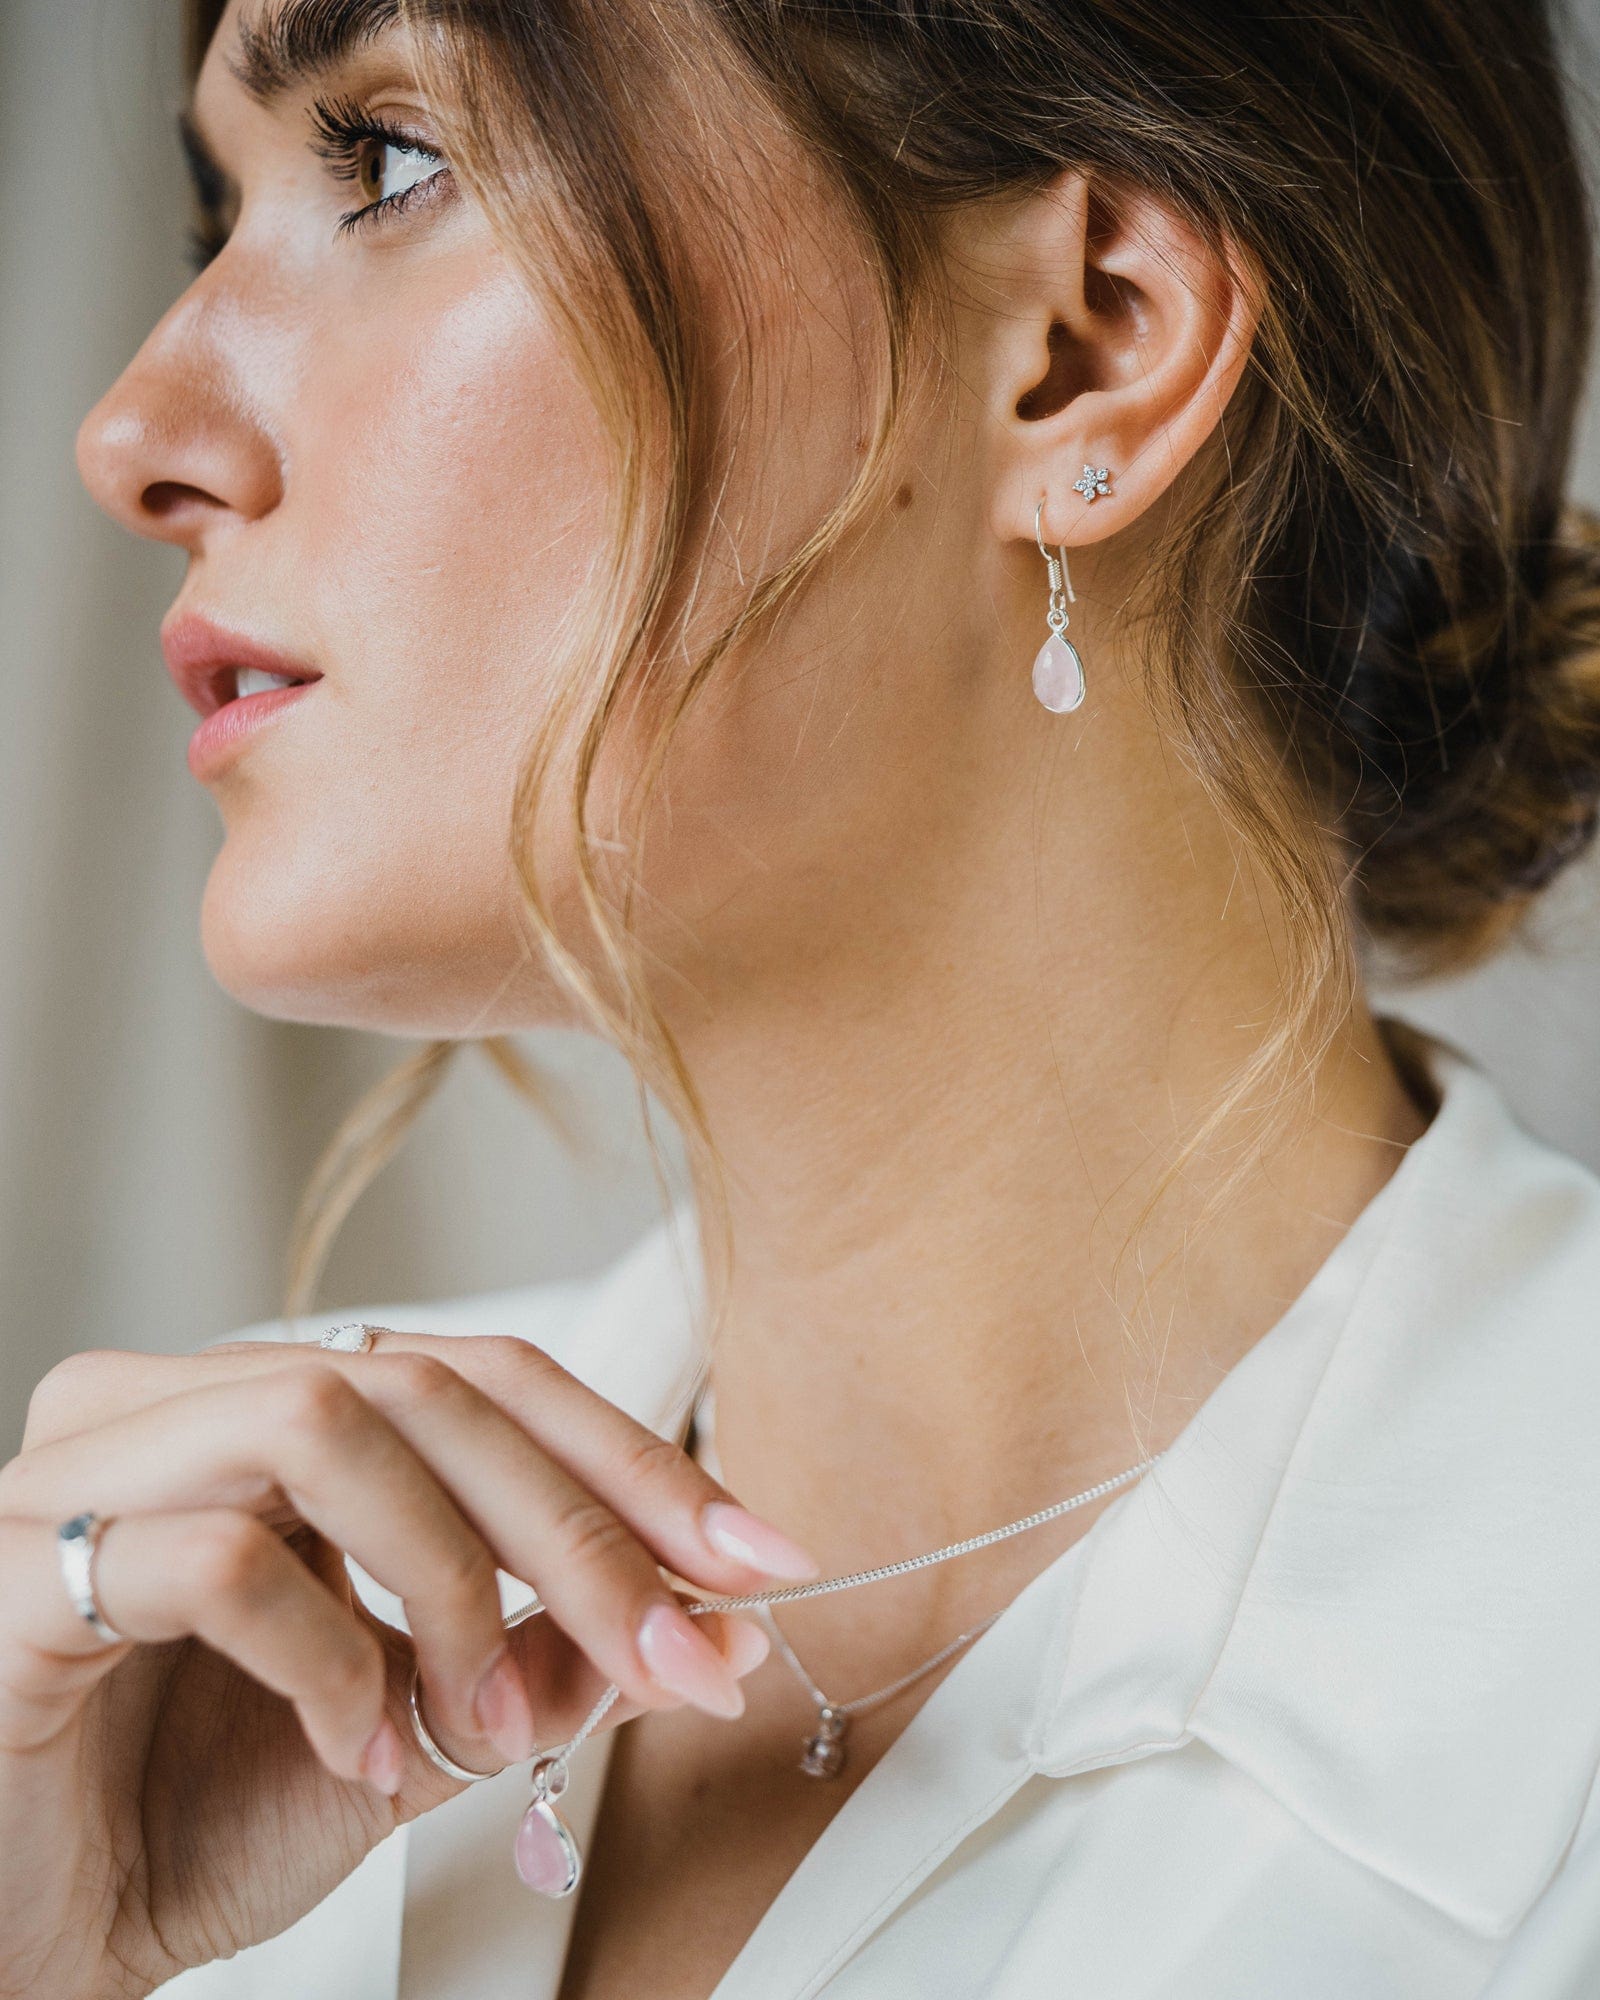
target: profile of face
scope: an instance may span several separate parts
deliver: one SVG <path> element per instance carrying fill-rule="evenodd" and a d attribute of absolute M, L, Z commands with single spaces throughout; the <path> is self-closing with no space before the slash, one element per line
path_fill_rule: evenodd
<path fill-rule="evenodd" d="M 175 675 L 204 715 L 189 756 L 226 829 L 204 896 L 202 942 L 218 981 L 259 1012 L 420 1034 L 479 1035 L 566 1017 L 571 1003 L 527 940 L 511 847 L 513 792 L 571 606 L 601 559 L 608 460 L 599 421 L 554 321 L 448 163 L 402 29 L 373 16 L 339 48 L 305 42 L 269 77 L 250 71 L 249 42 L 281 0 L 232 0 L 200 73 L 192 112 L 200 180 L 220 215 L 222 240 L 82 428 L 79 463 L 96 499 L 131 530 L 182 548 L 188 575 L 162 631 Z M 925 936 L 931 911 L 983 890 L 989 867 L 1037 811 L 1037 773 L 1090 718 L 1113 743 L 1119 674 L 1110 640 L 1096 650 L 1093 602 L 1119 590 L 1110 552 L 1073 618 L 1099 679 L 1077 716 L 1047 717 L 1028 686 L 1047 596 L 1033 525 L 1043 495 L 1046 539 L 1084 546 L 1118 535 L 1117 564 L 1137 566 L 1142 515 L 1210 434 L 1243 361 L 1249 330 L 1225 274 L 1191 261 L 1177 225 L 1146 207 L 1088 223 L 1082 181 L 1067 176 L 1057 192 L 952 221 L 953 265 L 965 278 L 954 367 L 904 439 L 892 501 L 852 534 L 774 630 L 726 658 L 675 736 L 647 826 L 635 925 L 669 1011 L 852 982 L 860 965 Z M 717 133 L 719 175 L 746 188 L 758 377 L 738 383 L 730 320 L 727 387 L 750 417 L 695 527 L 696 620 L 708 634 L 731 613 L 743 583 L 798 548 L 855 471 L 870 418 L 868 276 L 820 179 L 768 127 Z M 592 790 L 600 852 L 653 732 L 644 707 L 611 729 Z M 564 941 L 587 952 L 566 811 L 540 817 L 538 868 Z M 1116 468 L 1111 492 L 1091 507 L 1072 488 L 1086 458 Z M 1099 758 L 1097 786 L 1137 784 L 1135 754 Z M 709 261 L 699 294 L 714 323 L 725 297 Z"/>

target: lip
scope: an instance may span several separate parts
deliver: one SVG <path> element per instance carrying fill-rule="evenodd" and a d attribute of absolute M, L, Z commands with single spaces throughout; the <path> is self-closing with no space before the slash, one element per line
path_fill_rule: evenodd
<path fill-rule="evenodd" d="M 160 639 L 169 674 L 185 699 L 203 719 L 189 741 L 187 760 L 192 774 L 203 781 L 214 776 L 233 761 L 256 730 L 301 699 L 322 676 L 319 671 L 192 612 L 165 626 Z M 295 678 L 297 685 L 239 697 L 233 694 L 234 679 L 240 668 Z"/>

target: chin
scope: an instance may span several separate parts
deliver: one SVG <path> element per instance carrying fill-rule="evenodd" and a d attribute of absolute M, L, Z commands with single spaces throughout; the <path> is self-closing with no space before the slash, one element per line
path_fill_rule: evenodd
<path fill-rule="evenodd" d="M 225 992 L 256 1013 L 273 1019 L 363 1029 L 406 1037 L 464 1039 L 572 1020 L 564 998 L 524 951 L 509 909 L 497 924 L 484 923 L 481 912 L 496 901 L 490 894 L 477 904 L 454 884 L 441 883 L 439 905 L 423 909 L 416 876 L 404 880 L 325 869 L 298 871 L 282 852 L 246 864 L 229 841 L 214 862 L 201 906 L 200 939 L 208 970 Z"/>

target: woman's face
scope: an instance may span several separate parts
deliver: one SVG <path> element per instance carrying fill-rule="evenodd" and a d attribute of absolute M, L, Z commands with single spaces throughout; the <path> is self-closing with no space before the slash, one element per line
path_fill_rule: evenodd
<path fill-rule="evenodd" d="M 422 1033 L 473 1035 L 562 1016 L 564 1003 L 525 947 L 509 850 L 513 788 L 566 617 L 600 551 L 606 462 L 597 418 L 548 318 L 432 147 L 439 136 L 414 85 L 401 31 L 379 26 L 337 50 L 297 45 L 285 28 L 313 11 L 275 0 L 233 0 L 200 76 L 192 115 L 226 238 L 84 425 L 79 458 L 96 498 L 131 529 L 183 548 L 189 570 L 162 632 L 170 663 L 202 712 L 190 767 L 216 800 L 226 833 L 204 894 L 203 945 L 220 983 L 261 1012 Z M 648 833 L 640 926 L 671 1004 L 689 993 L 700 1006 L 845 961 L 927 888 L 973 792 L 975 613 L 994 590 L 968 575 L 977 512 L 929 505 L 930 481 L 911 463 L 895 509 L 856 538 L 847 563 L 752 657 L 735 655 L 679 737 Z M 737 579 L 797 547 L 858 462 L 862 404 L 851 330 L 869 325 L 863 282 L 822 247 L 845 239 L 820 193 L 777 204 L 751 181 L 751 213 L 768 216 L 775 261 L 761 306 L 756 432 L 705 532 L 707 631 L 728 608 Z M 553 813 L 538 856 L 564 937 L 584 955 L 570 839 Z M 598 772 L 598 832 L 650 736 L 622 729 Z M 259 674 L 315 678 L 288 693 Z"/>

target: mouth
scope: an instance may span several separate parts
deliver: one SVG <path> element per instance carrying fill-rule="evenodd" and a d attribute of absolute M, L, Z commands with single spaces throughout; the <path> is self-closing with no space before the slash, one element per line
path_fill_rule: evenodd
<path fill-rule="evenodd" d="M 322 678 L 321 673 L 195 614 L 189 614 L 163 629 L 162 646 L 169 673 L 187 702 L 203 720 L 225 706 L 289 688 L 309 686 Z"/>
<path fill-rule="evenodd" d="M 190 612 L 162 629 L 162 647 L 170 677 L 201 720 L 190 741 L 187 762 L 196 778 L 209 779 L 231 762 L 257 727 L 303 696 L 322 677 L 321 672 L 199 615 Z"/>
<path fill-rule="evenodd" d="M 321 676 L 313 674 L 292 674 L 244 666 L 224 669 L 209 677 L 199 692 L 201 698 L 194 703 L 203 718 L 226 705 L 261 694 L 293 687 L 309 686 Z"/>

